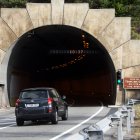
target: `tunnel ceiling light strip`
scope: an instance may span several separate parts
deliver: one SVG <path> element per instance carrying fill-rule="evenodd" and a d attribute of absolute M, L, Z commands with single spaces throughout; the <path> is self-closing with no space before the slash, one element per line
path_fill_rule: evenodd
<path fill-rule="evenodd" d="M 63 64 L 61 64 L 57 66 L 53 66 L 49 69 L 46 70 L 53 70 L 66 67 L 70 65 L 74 64 L 82 60 L 82 58 L 83 60 L 86 55 L 84 54 L 81 55 L 77 57 L 79 58 L 75 58 L 75 59 Z M 84 49 L 88 49 L 89 47 L 89 42 L 86 41 L 86 38 L 83 32 L 82 33 L 82 40 Z M 76 50 L 71 50 L 74 51 Z"/>
<path fill-rule="evenodd" d="M 57 69 L 67 67 L 70 65 L 74 64 L 82 60 L 83 60 L 86 55 L 84 54 L 81 55 L 77 57 L 79 58 L 76 58 L 66 63 L 55 66 L 53 66 L 50 68 L 46 68 L 39 70 L 37 70 L 37 72 L 44 71 L 56 70 Z"/>
<path fill-rule="evenodd" d="M 77 63 L 85 58 L 86 54 L 85 56 L 85 50 L 69 50 L 70 55 L 71 54 L 75 54 L 76 52 L 76 55 L 78 51 L 79 55 L 81 52 L 81 55 L 76 58 L 75 58 L 72 60 L 66 63 L 61 64 L 54 66 L 53 66 L 50 68 L 46 68 L 39 70 L 37 70 L 37 72 L 44 71 L 49 71 L 58 69 L 67 67 L 76 63 Z M 83 32 L 81 34 L 82 38 L 83 46 L 84 49 L 88 49 L 89 47 L 89 43 L 86 38 Z M 60 49 L 59 51 L 61 51 Z M 52 50 L 51 52 L 53 52 Z"/>

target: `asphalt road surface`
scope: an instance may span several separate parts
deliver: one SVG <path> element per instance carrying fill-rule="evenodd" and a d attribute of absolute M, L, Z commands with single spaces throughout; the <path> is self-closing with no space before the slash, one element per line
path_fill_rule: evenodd
<path fill-rule="evenodd" d="M 40 121 L 35 123 L 33 123 L 30 121 L 26 121 L 24 125 L 25 126 L 17 126 L 15 121 L 14 108 L 13 108 L 8 111 L 1 111 L 0 109 L 0 140 L 62 140 L 67 137 L 78 132 L 82 129 L 90 125 L 91 124 L 95 123 L 102 119 L 107 115 L 112 114 L 112 110 L 109 108 L 101 106 L 95 106 L 93 107 L 69 107 L 69 119 L 66 121 L 62 121 L 61 118 L 57 125 L 53 125 L 44 121 Z"/>

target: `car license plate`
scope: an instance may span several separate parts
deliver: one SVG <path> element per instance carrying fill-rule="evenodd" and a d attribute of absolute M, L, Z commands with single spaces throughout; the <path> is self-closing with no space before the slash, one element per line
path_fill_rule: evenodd
<path fill-rule="evenodd" d="M 26 107 L 39 107 L 39 104 L 25 104 Z"/>

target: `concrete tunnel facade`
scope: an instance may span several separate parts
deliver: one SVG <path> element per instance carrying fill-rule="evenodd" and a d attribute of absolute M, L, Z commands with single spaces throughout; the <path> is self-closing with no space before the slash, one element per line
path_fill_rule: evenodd
<path fill-rule="evenodd" d="M 71 98 L 77 101 L 77 104 L 86 104 L 85 99 L 91 99 L 90 104 L 92 104 L 94 99 L 100 100 L 107 104 L 122 104 L 122 91 L 117 91 L 116 76 L 115 74 L 118 69 L 122 69 L 123 77 L 139 77 L 139 72 L 140 56 L 137 50 L 140 43 L 140 40 L 131 40 L 131 35 L 130 31 L 131 25 L 131 17 L 115 17 L 115 9 L 89 9 L 88 3 L 66 3 L 62 0 L 52 0 L 51 3 L 27 3 L 26 9 L 14 8 L 1 8 L 0 19 L 0 59 L 1 63 L 0 68 L 0 83 L 1 87 L 0 98 L 1 106 L 6 106 L 13 105 L 21 89 L 29 87 L 42 86 L 49 86 L 56 87 L 63 94 L 67 95 L 69 100 Z M 128 94 L 128 97 L 133 95 L 137 96 L 138 90 L 127 90 Z M 134 60 L 132 56 L 136 56 Z"/>

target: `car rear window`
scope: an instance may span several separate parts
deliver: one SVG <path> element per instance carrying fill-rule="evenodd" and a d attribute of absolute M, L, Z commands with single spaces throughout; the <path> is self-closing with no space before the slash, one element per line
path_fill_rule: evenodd
<path fill-rule="evenodd" d="M 26 91 L 22 91 L 20 94 L 20 100 L 21 98 L 24 99 L 28 99 L 41 98 L 47 98 L 48 97 L 47 94 L 47 90 L 28 90 Z"/>

